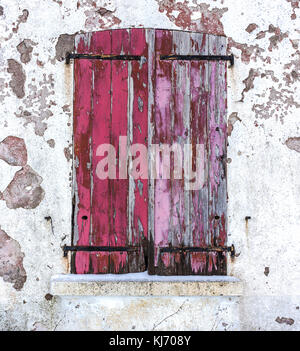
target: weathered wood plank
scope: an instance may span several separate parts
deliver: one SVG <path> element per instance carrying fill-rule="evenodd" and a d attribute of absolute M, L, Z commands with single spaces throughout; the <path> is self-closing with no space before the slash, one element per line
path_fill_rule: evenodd
<path fill-rule="evenodd" d="M 196 144 L 204 145 L 204 169 L 198 169 L 198 172 L 204 172 L 204 184 L 202 188 L 198 190 L 190 190 L 191 238 L 191 246 L 200 247 L 206 247 L 208 243 L 208 159 L 207 150 L 208 146 L 207 131 L 207 114 L 208 92 L 208 62 L 204 61 L 191 61 L 191 68 L 191 142 L 193 146 L 193 156 L 192 163 L 194 172 L 197 168 L 196 159 Z M 197 55 L 208 55 L 208 36 L 204 34 L 191 33 L 191 54 Z M 190 258 L 191 274 L 207 274 L 207 253 L 191 253 Z"/>
<path fill-rule="evenodd" d="M 156 37 L 155 49 L 156 57 L 156 74 L 155 97 L 155 102 L 154 133 L 152 143 L 156 145 L 167 144 L 171 144 L 171 134 L 172 110 L 170 105 L 172 100 L 172 62 L 164 61 L 160 60 L 159 56 L 165 54 L 170 53 L 172 49 L 172 32 L 165 30 L 156 30 Z M 170 262 L 170 254 L 160 254 L 159 248 L 169 246 L 170 219 L 171 205 L 170 191 L 171 181 L 168 179 L 162 179 L 166 177 L 163 173 L 163 159 L 161 154 L 156 156 L 156 172 L 157 178 L 155 182 L 154 215 L 154 256 L 155 254 L 154 264 L 159 270 L 169 266 Z"/>
<path fill-rule="evenodd" d="M 109 180 L 107 179 L 100 180 L 97 176 L 97 167 L 102 158 L 97 152 L 99 146 L 103 144 L 110 144 L 111 116 L 111 62 L 98 60 L 93 62 L 94 82 L 93 86 L 94 90 L 93 95 L 93 115 L 92 138 L 92 146 L 93 150 L 92 157 L 92 185 L 91 189 L 92 197 L 92 215 L 91 238 L 91 245 L 96 246 L 109 246 L 109 236 L 111 229 L 111 206 Z M 91 45 L 91 52 L 101 54 L 111 52 L 111 31 L 106 31 L 102 32 L 97 32 L 92 34 Z M 91 269 L 92 273 L 109 273 L 109 253 L 105 252 L 90 253 Z"/>
<path fill-rule="evenodd" d="M 75 225 L 74 232 L 73 243 L 77 245 L 90 245 L 90 240 L 91 200 L 90 192 L 91 184 L 91 180 L 89 172 L 89 167 L 91 163 L 91 146 L 92 108 L 91 104 L 92 94 L 92 60 L 85 60 L 74 62 L 74 85 L 75 89 L 74 106 L 74 138 L 75 178 L 75 208 L 74 219 Z M 73 256 L 73 261 L 72 266 L 76 266 L 76 273 L 80 274 L 89 272 L 89 254 L 81 252 Z M 90 48 L 90 34 L 84 34 L 76 37 L 75 49 L 77 53 L 89 52 Z"/>
<path fill-rule="evenodd" d="M 127 212 L 128 190 L 128 179 L 119 179 L 119 136 L 126 136 L 127 132 L 127 117 L 128 91 L 128 86 L 127 82 L 128 76 L 128 61 L 112 61 L 111 84 L 111 138 L 110 142 L 116 151 L 116 173 L 117 179 L 110 179 L 109 181 L 111 192 L 111 217 L 112 225 L 110 233 L 110 246 L 126 246 L 127 240 Z M 130 42 L 130 36 L 128 30 L 114 30 L 112 33 L 112 54 L 129 54 Z M 114 252 L 110 254 L 110 273 L 123 273 L 128 272 L 127 259 L 127 252 Z"/>
<path fill-rule="evenodd" d="M 131 54 L 144 57 L 141 62 L 134 61 L 129 63 L 131 70 L 131 74 L 129 77 L 132 100 L 131 115 L 130 130 L 128 134 L 130 137 L 130 145 L 144 145 L 146 153 L 138 154 L 133 150 L 134 156 L 131 164 L 134 168 L 130 170 L 134 172 L 134 179 L 133 179 L 130 171 L 130 190 L 129 198 L 130 202 L 129 211 L 129 245 L 140 246 L 142 250 L 130 254 L 129 268 L 130 272 L 137 272 L 145 270 L 145 251 L 147 248 L 146 242 L 148 234 L 148 161 L 147 157 L 148 139 L 148 64 L 147 60 L 148 56 L 145 30 L 137 29 L 131 29 Z"/>
<path fill-rule="evenodd" d="M 209 141 L 209 244 L 212 246 L 224 246 L 226 239 L 226 222 L 227 218 L 226 209 L 227 196 L 226 187 L 226 145 L 227 141 L 226 132 L 226 67 L 224 62 L 211 62 L 209 68 L 209 112 L 208 119 Z M 226 274 L 226 253 L 209 253 L 208 274 Z M 226 51 L 226 42 L 224 37 L 216 37 L 210 36 L 209 41 L 209 54 L 213 55 L 218 54 L 224 54 Z"/>

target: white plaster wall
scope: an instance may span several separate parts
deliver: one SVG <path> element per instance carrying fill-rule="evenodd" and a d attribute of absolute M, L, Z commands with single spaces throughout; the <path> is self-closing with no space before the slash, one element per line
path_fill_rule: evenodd
<path fill-rule="evenodd" d="M 0 17 L 0 141 L 10 136 L 24 139 L 28 154 L 28 164 L 43 180 L 41 185 L 46 195 L 35 209 L 9 209 L 4 201 L 0 201 L 0 227 L 13 240 L 18 242 L 24 255 L 23 263 L 27 279 L 21 290 L 16 290 L 11 283 L 0 277 L 0 330 L 74 329 L 121 330 L 127 329 L 144 330 L 225 330 L 300 330 L 300 267 L 298 263 L 300 226 L 300 178 L 298 174 L 300 167 L 300 93 L 298 88 L 300 79 L 300 58 L 299 1 L 281 0 L 260 0 L 244 1 L 232 0 L 200 1 L 120 0 L 102 1 L 0 0 L 4 12 Z M 55 47 L 60 35 L 78 32 L 127 27 L 147 27 L 194 30 L 226 35 L 236 59 L 235 67 L 229 70 L 228 85 L 228 113 L 230 134 L 228 150 L 229 244 L 234 243 L 239 255 L 229 266 L 229 273 L 243 281 L 245 286 L 244 296 L 240 298 L 211 297 L 179 298 L 52 298 L 48 296 L 51 275 L 68 272 L 67 262 L 62 256 L 61 246 L 70 242 L 71 224 L 71 164 L 66 155 L 72 141 L 72 85 L 71 68 L 56 59 Z M 19 62 L 26 75 L 25 96 L 18 98 L 9 85 L 13 75 L 7 71 L 9 58 Z M 0 159 L 0 192 L 4 190 L 21 167 L 11 166 Z M 22 63 L 16 46 L 27 38 L 33 42 L 30 62 Z M 20 108 L 32 115 L 19 118 Z M 112 11 L 102 15 L 96 11 L 102 8 Z M 20 17 L 25 9 L 29 11 L 28 18 Z M 44 130 L 39 123 L 43 116 L 49 116 L 41 122 L 46 124 Z M 247 224 L 245 216 L 251 217 Z"/>

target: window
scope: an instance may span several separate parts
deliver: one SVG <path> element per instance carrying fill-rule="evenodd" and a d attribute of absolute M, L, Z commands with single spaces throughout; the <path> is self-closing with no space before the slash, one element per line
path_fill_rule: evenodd
<path fill-rule="evenodd" d="M 227 227 L 226 204 L 227 200 L 226 177 L 226 71 L 226 37 L 179 31 L 144 29 L 120 29 L 78 35 L 75 39 L 75 53 L 69 56 L 74 59 L 74 227 L 71 250 L 72 273 L 82 274 L 93 273 L 133 273 L 148 270 L 149 274 L 168 275 L 226 275 L 226 250 Z"/>

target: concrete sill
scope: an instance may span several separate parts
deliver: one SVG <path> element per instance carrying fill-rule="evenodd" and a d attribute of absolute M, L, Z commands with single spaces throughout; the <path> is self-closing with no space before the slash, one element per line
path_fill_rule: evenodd
<path fill-rule="evenodd" d="M 63 275 L 56 275 L 51 278 L 51 294 L 55 296 L 241 296 L 243 292 L 242 282 L 236 278 L 228 276 L 173 276 L 165 277 L 148 275 L 147 272 L 139 273 L 119 275 L 107 274 L 109 275 L 75 275 L 71 274 Z"/>

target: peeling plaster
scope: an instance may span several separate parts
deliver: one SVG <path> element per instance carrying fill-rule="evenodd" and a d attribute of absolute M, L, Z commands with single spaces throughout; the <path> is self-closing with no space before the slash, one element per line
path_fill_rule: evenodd
<path fill-rule="evenodd" d="M 23 8 L 22 13 L 18 18 L 15 24 L 14 22 L 13 24 L 15 27 L 11 30 L 15 33 L 17 33 L 19 29 L 20 24 L 22 23 L 26 23 L 29 15 L 29 11 L 26 9 L 24 9 Z"/>
<path fill-rule="evenodd" d="M 234 124 L 238 121 L 241 122 L 241 120 L 238 116 L 238 113 L 237 112 L 233 112 L 233 114 L 232 112 L 228 119 L 228 125 L 227 132 L 228 136 L 231 136 L 232 132 L 234 128 L 234 126 L 233 128 Z"/>
<path fill-rule="evenodd" d="M 273 87 L 268 89 L 269 93 L 268 99 L 266 103 L 260 104 L 253 104 L 252 111 L 256 113 L 256 117 L 264 119 L 268 119 L 272 117 L 279 119 L 283 123 L 284 118 L 287 114 L 289 109 L 293 108 L 300 108 L 300 104 L 294 99 L 294 92 L 290 90 L 286 89 L 277 90 Z"/>
<path fill-rule="evenodd" d="M 8 64 L 8 68 L 7 70 L 11 75 L 11 80 L 9 83 L 9 85 L 14 93 L 18 98 L 22 98 L 25 96 L 25 92 L 24 87 L 26 79 L 26 75 L 22 67 L 22 65 L 15 60 L 13 59 L 9 59 L 7 60 Z"/>
<path fill-rule="evenodd" d="M 27 94 L 25 99 L 23 99 L 23 106 L 20 106 L 18 112 L 15 113 L 16 117 L 25 119 L 24 127 L 30 123 L 34 123 L 34 130 L 36 135 L 43 136 L 47 128 L 47 125 L 45 121 L 53 115 L 51 107 L 57 105 L 54 101 L 49 98 L 53 95 L 55 95 L 53 74 L 49 74 L 48 77 L 43 73 L 43 80 L 35 83 L 35 78 L 33 78 L 31 83 L 28 86 L 29 93 Z"/>
<path fill-rule="evenodd" d="M 250 70 L 247 78 L 243 80 L 243 85 L 244 83 L 245 87 L 242 92 L 242 97 L 240 101 L 240 102 L 244 102 L 245 93 L 249 91 L 254 88 L 254 82 L 255 78 L 259 76 L 259 71 L 251 68 Z"/>
<path fill-rule="evenodd" d="M 290 3 L 293 11 L 291 15 L 291 19 L 294 20 L 297 18 L 295 11 L 295 9 L 299 9 L 300 7 L 300 1 L 298 0 L 285 0 Z"/>
<path fill-rule="evenodd" d="M 269 37 L 270 44 L 268 50 L 271 51 L 275 48 L 278 48 L 278 44 L 284 39 L 288 37 L 288 32 L 282 33 L 280 28 L 278 27 L 273 26 L 275 25 L 270 24 L 268 30 L 259 32 L 256 37 L 256 39 L 260 39 L 265 38 L 266 34 L 268 33 L 273 34 L 273 35 Z"/>
<path fill-rule="evenodd" d="M 255 60 L 256 61 L 258 57 L 262 58 L 262 53 L 266 51 L 258 45 L 249 45 L 237 42 L 238 41 L 233 40 L 233 38 L 228 38 L 228 52 L 230 55 L 232 48 L 235 48 L 241 51 L 241 59 L 243 63 L 249 64 L 251 59 Z"/>
<path fill-rule="evenodd" d="M 11 136 L 9 136 L 3 140 L 0 144 L 0 159 L 4 160 L 6 162 L 10 165 L 15 166 L 25 166 L 27 163 L 27 151 L 25 143 L 23 139 L 17 137 Z"/>
<path fill-rule="evenodd" d="M 224 29 L 222 24 L 221 19 L 224 13 L 228 11 L 228 8 L 209 8 L 212 7 L 208 4 L 204 3 L 197 4 L 196 0 L 192 1 L 193 5 L 190 5 L 189 1 L 185 0 L 181 2 L 174 0 L 156 0 L 159 6 L 159 11 L 166 14 L 170 21 L 174 23 L 177 27 L 194 31 L 198 31 L 209 34 L 224 35 Z M 199 19 L 193 19 L 193 16 L 199 12 Z"/>
<path fill-rule="evenodd" d="M 6 202 L 6 206 L 11 209 L 23 208 L 26 209 L 32 209 L 36 208 L 40 204 L 44 197 L 45 193 L 43 189 L 40 185 L 43 180 L 30 166 L 26 165 L 26 166 L 16 173 L 12 181 L 11 182 L 2 194 L 0 192 L 0 200 L 4 200 Z"/>
<path fill-rule="evenodd" d="M 14 288 L 17 290 L 21 290 L 23 287 L 27 279 L 26 272 L 23 266 L 24 253 L 22 253 L 20 244 L 15 240 L 9 237 L 0 227 L 0 277 L 6 282 L 12 283 Z"/>
<path fill-rule="evenodd" d="M 81 2 L 78 2 L 79 6 L 83 7 L 86 9 L 84 13 L 86 17 L 85 23 L 85 27 L 88 31 L 93 29 L 91 28 L 98 28 L 107 29 L 113 26 L 118 26 L 122 21 L 117 17 L 113 14 L 117 11 L 115 6 L 110 6 L 106 3 L 102 6 L 98 8 L 96 2 L 91 0 L 85 0 Z"/>

